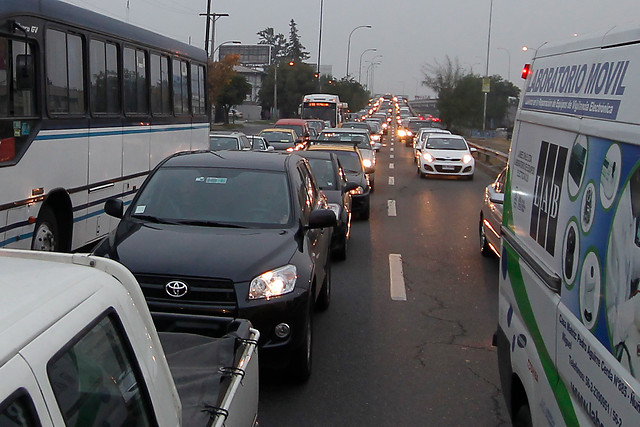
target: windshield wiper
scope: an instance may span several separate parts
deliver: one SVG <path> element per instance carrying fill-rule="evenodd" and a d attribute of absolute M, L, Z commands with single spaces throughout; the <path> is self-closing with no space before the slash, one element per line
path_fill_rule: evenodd
<path fill-rule="evenodd" d="M 168 219 L 156 217 L 155 216 L 147 215 L 134 214 L 130 217 L 143 220 L 155 223 L 166 224 L 177 224 L 177 222 L 168 220 Z"/>
<path fill-rule="evenodd" d="M 230 223 L 202 220 L 182 220 L 175 223 L 179 224 L 199 226 L 216 227 L 239 228 L 248 228 L 237 224 Z"/>

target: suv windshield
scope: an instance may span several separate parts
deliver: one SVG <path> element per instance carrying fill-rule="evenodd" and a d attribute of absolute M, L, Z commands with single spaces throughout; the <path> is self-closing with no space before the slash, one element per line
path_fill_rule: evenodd
<path fill-rule="evenodd" d="M 184 223 L 200 225 L 222 226 L 232 224 L 249 225 L 256 224 L 275 226 L 289 223 L 291 217 L 290 194 L 286 174 L 281 172 L 225 168 L 178 168 L 168 167 L 157 170 L 143 190 L 130 212 L 132 216 L 144 218 L 153 217 L 173 223 Z"/>
<path fill-rule="evenodd" d="M 432 149 L 451 150 L 466 150 L 467 148 L 466 142 L 462 139 L 458 138 L 431 137 L 426 140 L 426 148 Z"/>

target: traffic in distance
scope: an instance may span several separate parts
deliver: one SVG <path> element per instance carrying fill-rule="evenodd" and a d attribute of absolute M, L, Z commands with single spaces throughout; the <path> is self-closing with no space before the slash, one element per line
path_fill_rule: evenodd
<path fill-rule="evenodd" d="M 640 29 L 620 28 L 596 37 L 542 46 L 524 73 L 525 85 L 515 121 L 506 165 L 485 164 L 483 143 L 446 128 L 438 117 L 417 113 L 402 95 L 373 95 L 365 109 L 353 113 L 335 93 L 311 93 L 301 97 L 298 117 L 284 118 L 244 131 L 212 127 L 207 89 L 208 57 L 203 50 L 56 0 L 26 0 L 0 6 L 0 241 L 1 288 L 6 289 L 0 363 L 0 425 L 18 425 L 448 425 L 635 425 L 640 417 L 640 267 L 640 156 L 636 107 L 640 83 L 634 68 Z M 235 108 L 228 114 L 243 119 Z M 25 289 L 9 291 L 17 283 Z"/>

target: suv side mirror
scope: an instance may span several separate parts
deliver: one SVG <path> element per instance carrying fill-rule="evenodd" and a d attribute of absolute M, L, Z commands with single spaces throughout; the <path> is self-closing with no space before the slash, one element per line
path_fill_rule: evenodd
<path fill-rule="evenodd" d="M 124 211 L 124 204 L 122 200 L 118 199 L 108 199 L 105 203 L 104 209 L 106 214 L 113 217 L 118 218 L 122 218 Z"/>

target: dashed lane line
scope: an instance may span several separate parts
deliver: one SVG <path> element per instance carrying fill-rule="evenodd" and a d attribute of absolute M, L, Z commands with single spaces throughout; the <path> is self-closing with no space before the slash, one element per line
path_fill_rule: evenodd
<path fill-rule="evenodd" d="M 400 254 L 389 254 L 390 282 L 390 295 L 392 300 L 397 301 L 406 301 L 406 291 L 403 274 L 402 263 L 402 259 Z"/>

